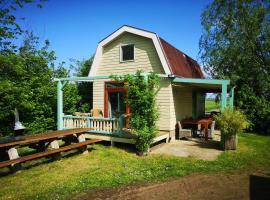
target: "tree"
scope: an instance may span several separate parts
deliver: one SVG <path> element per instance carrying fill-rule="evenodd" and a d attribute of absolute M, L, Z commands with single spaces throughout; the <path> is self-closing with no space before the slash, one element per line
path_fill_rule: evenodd
<path fill-rule="evenodd" d="M 39 38 L 35 36 L 33 32 L 27 30 L 23 30 L 17 20 L 13 12 L 29 3 L 36 3 L 39 8 L 44 0 L 22 0 L 10 1 L 0 0 L 0 88 L 0 136 L 5 135 L 9 135 L 13 132 L 14 120 L 14 109 L 17 108 L 20 113 L 20 119 L 26 127 L 28 133 L 32 133 L 41 132 L 49 130 L 54 130 L 56 126 L 56 83 L 52 79 L 59 77 L 68 77 L 70 73 L 69 67 L 65 67 L 63 63 L 56 67 L 54 63 L 56 59 L 55 52 L 49 50 L 49 41 L 47 40 L 42 48 L 38 48 L 39 44 Z M 78 93 L 78 88 L 76 84 L 72 83 L 67 83 L 64 89 L 64 112 L 70 114 L 77 110 L 77 102 L 81 102 L 81 98 Z M 16 46 L 14 43 L 18 36 L 23 36 L 23 45 L 20 47 Z"/>
<path fill-rule="evenodd" d="M 26 4 L 35 3 L 36 3 L 37 7 L 41 8 L 43 4 L 46 0 L 36 0 L 38 1 L 32 0 L 16 0 L 12 1 L 6 0 L 0 0 L 0 51 L 1 53 L 12 52 L 16 52 L 17 48 L 18 47 L 14 44 L 14 40 L 15 38 L 16 40 L 19 35 L 23 34 L 24 30 L 22 29 L 15 16 L 14 13 L 18 8 L 23 8 Z"/>
<path fill-rule="evenodd" d="M 85 112 L 89 112 L 92 107 L 93 103 L 93 82 L 79 82 L 78 84 L 77 82 L 78 92 L 79 96 L 80 94 L 81 100 L 77 103 L 77 107 L 79 111 Z M 79 77 L 87 77 L 89 73 L 93 60 L 93 55 L 91 58 L 86 60 L 80 61 L 75 61 L 75 65 L 77 66 L 73 67 L 76 69 L 76 75 Z"/>
<path fill-rule="evenodd" d="M 0 97 L 1 95 L 0 104 L 1 108 L 0 115 L 0 119 L 1 123 L 0 128 L 0 133 L 3 135 L 9 135 L 12 131 L 14 123 L 14 116 L 13 112 L 16 107 L 19 111 L 21 120 L 27 128 L 28 132 L 31 133 L 42 132 L 48 130 L 54 130 L 56 126 L 56 82 L 53 82 L 53 78 L 58 77 L 65 77 L 69 76 L 68 70 L 62 66 L 54 68 L 55 55 L 53 51 L 48 51 L 49 42 L 45 40 L 45 46 L 40 49 L 36 49 L 36 44 L 38 44 L 38 37 L 33 36 L 33 33 L 28 33 L 18 54 L 12 54 L 0 55 Z M 76 103 L 80 100 L 76 84 L 67 84 L 65 88 L 64 97 L 64 109 L 66 113 L 71 113 L 76 111 Z"/>
<path fill-rule="evenodd" d="M 221 78 L 230 79 L 232 84 L 236 86 L 235 103 L 236 107 L 244 110 L 250 120 L 253 123 L 252 130 L 263 133 L 270 133 L 270 42 L 270 1 L 248 0 L 215 0 L 211 5 L 207 6 L 201 16 L 202 24 L 204 31 L 200 41 L 200 53 L 202 61 L 205 67 L 205 71 L 214 78 Z"/>

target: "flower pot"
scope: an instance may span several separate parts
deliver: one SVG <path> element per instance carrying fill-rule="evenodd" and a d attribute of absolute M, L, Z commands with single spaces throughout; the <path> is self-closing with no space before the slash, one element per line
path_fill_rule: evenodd
<path fill-rule="evenodd" d="M 221 141 L 222 149 L 225 150 L 235 150 L 237 149 L 238 137 L 236 134 L 230 135 L 226 135 L 222 134 L 221 137 Z"/>

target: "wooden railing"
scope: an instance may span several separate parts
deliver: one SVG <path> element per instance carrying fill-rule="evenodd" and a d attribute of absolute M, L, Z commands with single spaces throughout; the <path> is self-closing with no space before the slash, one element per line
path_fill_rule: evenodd
<path fill-rule="evenodd" d="M 63 118 L 63 123 L 64 129 L 81 128 L 93 128 L 93 131 L 90 132 L 93 132 L 107 134 L 117 134 L 121 133 L 123 127 L 122 124 L 123 124 L 120 119 L 116 118 L 102 118 L 88 117 L 74 116 L 64 115 Z"/>

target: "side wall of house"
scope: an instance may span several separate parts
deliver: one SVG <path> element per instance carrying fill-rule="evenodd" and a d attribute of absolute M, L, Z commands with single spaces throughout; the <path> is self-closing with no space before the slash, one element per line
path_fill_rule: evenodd
<path fill-rule="evenodd" d="M 116 39 L 107 45 L 103 49 L 103 53 L 100 65 L 97 70 L 97 75 L 104 75 L 121 74 L 134 73 L 138 70 L 142 70 L 145 72 L 155 72 L 161 74 L 165 73 L 154 46 L 152 40 L 132 34 L 128 33 L 124 33 Z M 159 113 L 159 118 L 158 125 L 159 129 L 167 131 L 171 130 L 170 117 L 170 111 L 173 106 L 173 100 L 172 87 L 169 79 L 161 79 L 160 89 L 157 94 L 156 102 L 158 107 Z M 95 80 L 93 84 L 93 108 L 97 108 L 102 109 L 104 114 L 104 83 L 110 80 Z M 134 44 L 135 56 L 134 62 L 120 62 L 120 46 L 123 44 Z"/>
<path fill-rule="evenodd" d="M 193 92 L 192 88 L 186 87 L 177 86 L 173 86 L 173 104 L 174 106 L 172 110 L 171 108 L 171 117 L 170 115 L 171 121 L 171 128 L 175 127 L 177 121 L 179 121 L 183 119 L 193 117 L 193 110 L 194 106 L 196 108 L 196 112 L 195 112 L 197 117 L 204 115 L 205 111 L 205 94 L 197 92 L 195 102 L 193 102 Z M 196 106 L 192 105 L 196 102 Z"/>
<path fill-rule="evenodd" d="M 172 111 L 171 116 L 172 118 L 174 114 L 175 122 L 174 120 L 174 126 L 176 125 L 176 121 L 183 120 L 181 119 L 192 117 L 192 89 L 190 88 L 177 86 L 173 86 L 173 93 L 174 109 L 174 113 Z"/>

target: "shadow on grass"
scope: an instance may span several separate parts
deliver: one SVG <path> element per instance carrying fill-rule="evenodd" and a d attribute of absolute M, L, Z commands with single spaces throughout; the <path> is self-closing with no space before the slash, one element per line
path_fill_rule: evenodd
<path fill-rule="evenodd" d="M 193 143 L 192 145 L 195 146 L 197 146 L 201 148 L 214 149 L 218 150 L 222 150 L 220 143 L 220 141 L 212 140 L 205 141 L 204 139 L 200 140 L 202 139 L 194 140 L 196 139 L 191 139 L 193 140 L 189 140 Z M 185 141 L 190 141 L 188 140 Z"/>

